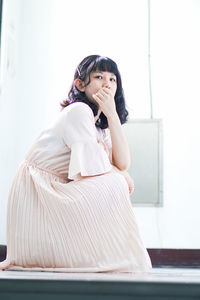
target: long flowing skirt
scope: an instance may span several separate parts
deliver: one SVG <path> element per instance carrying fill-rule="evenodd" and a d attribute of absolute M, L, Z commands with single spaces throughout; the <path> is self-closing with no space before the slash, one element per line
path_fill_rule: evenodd
<path fill-rule="evenodd" d="M 129 194 L 128 186 L 125 179 L 121 174 L 114 172 L 92 177 L 87 177 L 78 181 L 67 182 L 58 176 L 22 163 L 15 176 L 11 187 L 8 202 L 7 229 L 7 259 L 0 264 L 0 269 L 15 270 L 69 272 L 145 272 L 152 268 L 150 259 L 139 232 Z"/>

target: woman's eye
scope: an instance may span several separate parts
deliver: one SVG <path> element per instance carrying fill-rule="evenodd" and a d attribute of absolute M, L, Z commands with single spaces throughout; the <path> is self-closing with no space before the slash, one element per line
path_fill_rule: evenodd
<path fill-rule="evenodd" d="M 102 79 L 102 76 L 101 75 L 97 75 L 96 77 L 95 75 L 95 78 Z M 110 78 L 111 81 L 115 82 L 117 80 L 114 78 Z"/>

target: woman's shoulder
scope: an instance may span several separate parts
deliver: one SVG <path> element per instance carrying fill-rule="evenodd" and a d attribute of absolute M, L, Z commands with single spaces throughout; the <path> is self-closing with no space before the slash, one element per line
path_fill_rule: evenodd
<path fill-rule="evenodd" d="M 81 124 L 94 122 L 94 115 L 92 109 L 86 103 L 80 102 L 76 102 L 69 105 L 63 109 L 61 118 L 66 126 L 67 123 L 68 125 L 70 124 L 73 126 L 75 123 L 77 127 L 77 122 L 81 127 Z"/>
<path fill-rule="evenodd" d="M 87 104 L 83 102 L 74 102 L 63 109 L 63 113 L 69 115 L 69 114 L 72 115 L 76 115 L 78 118 L 78 115 L 80 115 L 84 113 L 89 113 L 87 114 L 93 115 L 92 109 Z"/>

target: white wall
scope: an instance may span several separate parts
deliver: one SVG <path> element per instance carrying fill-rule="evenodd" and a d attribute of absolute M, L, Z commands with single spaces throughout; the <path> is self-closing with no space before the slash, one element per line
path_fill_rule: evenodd
<path fill-rule="evenodd" d="M 200 122 L 199 113 L 200 87 L 199 83 L 200 73 L 200 42 L 199 38 L 200 26 L 200 2 L 187 0 L 151 0 L 151 37 L 152 85 L 154 108 L 154 117 L 163 118 L 164 146 L 164 208 L 137 208 L 136 213 L 147 243 L 151 247 L 155 247 L 155 235 L 157 239 L 156 245 L 162 248 L 200 248 L 200 233 L 198 229 L 200 225 L 199 211 L 200 207 L 200 188 L 199 181 L 200 159 L 199 155 L 200 151 Z"/>
<path fill-rule="evenodd" d="M 3 57 L 0 106 L 1 145 L 0 152 L 0 244 L 6 244 L 6 207 L 8 190 L 18 164 L 22 159 L 27 149 L 38 134 L 59 111 L 59 102 L 68 92 L 76 66 L 86 55 L 99 54 L 108 56 L 116 60 L 121 71 L 125 93 L 131 116 L 138 118 L 149 118 L 149 111 L 147 31 L 147 1 L 129 0 L 122 2 L 113 0 L 97 2 L 91 0 L 74 2 L 61 0 L 4 0 L 5 17 L 3 21 Z M 200 221 L 198 217 L 200 188 L 198 182 L 200 142 L 198 128 L 199 128 L 198 107 L 200 92 L 198 80 L 200 68 L 198 34 L 200 27 L 199 15 L 200 5 L 198 1 L 188 0 L 151 0 L 152 29 L 152 44 L 151 52 L 154 117 L 163 118 L 164 142 L 164 206 L 159 208 L 143 207 L 134 207 L 135 212 L 145 244 L 149 248 L 200 248 L 200 235 L 198 231 Z M 97 12 L 101 16 L 97 19 Z"/>
<path fill-rule="evenodd" d="M 3 19 L 2 30 L 1 77 L 0 88 L 1 88 L 0 103 L 0 138 L 1 142 L 0 153 L 0 244 L 5 243 L 6 229 L 6 211 L 8 192 L 10 184 L 18 163 L 16 159 L 16 152 L 18 152 L 17 146 L 17 134 L 16 130 L 18 121 L 18 114 L 16 114 L 17 108 L 17 96 L 18 77 L 16 76 L 19 65 L 19 49 L 21 33 L 18 25 L 19 23 L 21 10 L 20 9 L 19 1 L 7 1 L 5 6 L 3 15 L 8 17 Z M 4 40 L 6 40 L 6 44 L 5 46 Z"/>
<path fill-rule="evenodd" d="M 51 38 L 51 22 L 54 12 L 51 4 L 51 0 L 26 0 L 5 0 L 3 7 L 2 49 L 1 87 L 0 110 L 0 136 L 1 140 L 0 157 L 0 218 L 1 222 L 0 231 L 0 244 L 6 244 L 6 208 L 9 188 L 17 167 L 23 158 L 26 152 L 43 127 L 45 127 L 55 114 L 59 112 L 59 105 L 55 102 L 54 85 L 55 74 L 51 69 L 51 54 L 48 50 Z"/>

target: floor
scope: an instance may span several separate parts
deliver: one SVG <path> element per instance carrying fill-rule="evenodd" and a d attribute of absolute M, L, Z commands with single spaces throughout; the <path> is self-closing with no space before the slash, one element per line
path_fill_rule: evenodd
<path fill-rule="evenodd" d="M 49 280 L 70 280 L 77 281 L 75 280 L 96 281 L 116 281 L 151 282 L 158 282 L 162 283 L 166 282 L 171 283 L 200 283 L 200 269 L 188 268 L 181 268 L 165 267 L 163 268 L 154 268 L 148 273 L 139 274 L 127 273 L 72 273 L 38 272 L 32 272 L 24 271 L 26 272 L 18 271 L 0 271 L 0 279 L 14 279 Z"/>

